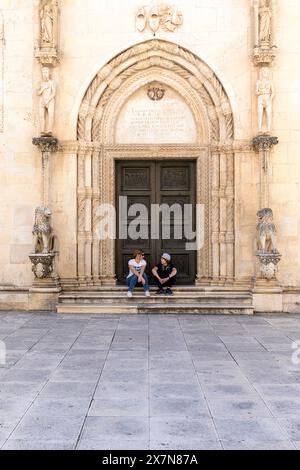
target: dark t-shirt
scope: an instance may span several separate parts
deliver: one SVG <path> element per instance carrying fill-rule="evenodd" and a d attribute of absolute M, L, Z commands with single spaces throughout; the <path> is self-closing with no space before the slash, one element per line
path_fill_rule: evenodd
<path fill-rule="evenodd" d="M 171 263 L 165 266 L 163 266 L 160 262 L 159 264 L 155 266 L 158 268 L 158 273 L 159 277 L 163 279 L 169 277 L 173 269 L 176 268 L 174 264 Z"/>

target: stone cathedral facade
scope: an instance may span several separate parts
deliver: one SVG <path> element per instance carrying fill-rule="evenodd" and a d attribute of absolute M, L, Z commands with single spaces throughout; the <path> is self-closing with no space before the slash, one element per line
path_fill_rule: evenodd
<path fill-rule="evenodd" d="M 127 313 L 217 313 L 300 312 L 300 44 L 297 40 L 300 26 L 300 0 L 179 0 L 172 2 L 133 0 L 0 0 L 0 310 L 56 310 L 60 312 Z M 140 202 L 147 208 L 154 204 L 202 207 L 202 244 L 191 251 L 185 248 L 185 240 L 173 236 L 175 220 L 168 241 L 160 237 L 134 240 L 118 237 L 120 226 L 128 224 L 120 215 L 120 196 L 127 199 L 128 207 Z M 179 271 L 178 286 L 173 299 L 128 299 L 124 295 L 127 262 L 135 248 L 143 249 L 149 267 L 157 262 L 162 252 L 170 252 Z M 99 238 L 103 204 L 116 207 L 115 237 Z"/>

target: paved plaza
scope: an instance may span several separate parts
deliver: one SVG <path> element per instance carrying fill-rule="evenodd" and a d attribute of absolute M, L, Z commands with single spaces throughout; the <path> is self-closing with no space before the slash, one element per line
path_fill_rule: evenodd
<path fill-rule="evenodd" d="M 0 445 L 2 449 L 218 449 L 300 449 L 300 366 L 295 359 L 300 357 L 292 348 L 293 341 L 300 340 L 300 316 L 293 315 L 261 316 L 233 316 L 151 315 L 132 316 L 60 315 L 53 313 L 0 313 L 0 337 L 2 348 L 6 347 L 6 360 L 2 356 L 0 368 Z"/>

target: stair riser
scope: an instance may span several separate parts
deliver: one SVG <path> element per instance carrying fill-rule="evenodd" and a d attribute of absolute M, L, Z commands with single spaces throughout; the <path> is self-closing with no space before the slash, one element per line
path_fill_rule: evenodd
<path fill-rule="evenodd" d="M 166 306 L 171 305 L 173 308 L 178 303 L 201 304 L 201 303 L 208 304 L 217 304 L 230 306 L 238 303 L 242 305 L 248 306 L 252 306 L 252 299 L 241 299 L 233 298 L 229 299 L 219 298 L 182 298 L 150 298 L 152 297 L 146 299 L 147 304 L 166 304 Z M 137 305 L 142 307 L 145 302 L 145 298 L 138 298 L 130 300 L 125 297 L 123 298 L 76 298 L 78 299 L 70 298 L 60 298 L 60 304 L 64 305 L 65 304 L 79 304 L 90 305 L 97 304 L 109 305 L 117 303 L 123 306 L 133 306 Z"/>
<path fill-rule="evenodd" d="M 110 314 L 115 314 L 119 315 L 126 314 L 169 314 L 201 314 L 208 315 L 212 314 L 217 315 L 253 315 L 253 308 L 246 308 L 212 307 L 205 306 L 189 307 L 168 307 L 146 308 L 132 307 L 126 308 L 118 306 L 113 306 L 109 307 L 103 306 L 70 306 L 58 305 L 57 312 L 61 314 Z"/>

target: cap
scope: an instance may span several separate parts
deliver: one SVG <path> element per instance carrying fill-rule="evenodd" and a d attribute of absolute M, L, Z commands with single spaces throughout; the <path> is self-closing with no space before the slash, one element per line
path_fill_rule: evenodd
<path fill-rule="evenodd" d="M 171 261 L 171 255 L 167 253 L 164 253 L 161 257 L 165 259 L 167 261 Z"/>

